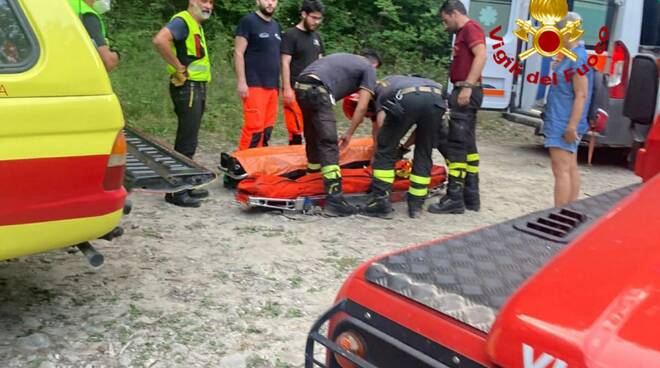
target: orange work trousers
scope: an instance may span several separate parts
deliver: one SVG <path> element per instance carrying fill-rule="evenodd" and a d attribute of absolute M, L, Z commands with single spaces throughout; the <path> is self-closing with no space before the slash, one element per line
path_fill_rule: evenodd
<path fill-rule="evenodd" d="M 268 145 L 277 116 L 278 100 L 278 90 L 256 87 L 249 87 L 248 92 L 248 97 L 243 100 L 243 105 L 244 123 L 239 144 L 239 150 L 244 150 L 250 148 L 268 146 Z"/>
<path fill-rule="evenodd" d="M 297 145 L 302 144 L 303 130 L 304 125 L 302 112 L 294 96 L 294 99 L 291 104 L 283 102 L 285 123 L 289 134 L 289 145 Z"/>

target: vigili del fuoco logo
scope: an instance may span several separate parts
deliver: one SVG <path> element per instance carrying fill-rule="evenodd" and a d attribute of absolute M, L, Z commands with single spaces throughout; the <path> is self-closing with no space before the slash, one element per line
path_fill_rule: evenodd
<path fill-rule="evenodd" d="M 523 67 L 522 62 L 534 54 L 538 54 L 544 57 L 566 57 L 577 62 L 577 55 L 566 47 L 564 41 L 567 37 L 569 42 L 573 42 L 581 38 L 585 31 L 581 29 L 582 20 L 567 21 L 563 28 L 558 28 L 557 24 L 568 14 L 568 5 L 566 0 L 532 0 L 530 4 L 530 16 L 540 23 L 540 27 L 535 27 L 530 20 L 516 19 L 517 28 L 513 33 L 519 39 L 531 45 L 532 47 L 520 53 L 517 58 L 511 57 L 501 48 L 504 44 L 504 40 L 499 34 L 503 26 L 498 26 L 489 32 L 489 38 L 497 42 L 491 47 L 496 51 L 493 55 L 494 61 L 505 68 L 512 74 L 516 76 L 522 73 Z M 589 56 L 586 64 L 579 66 L 576 71 L 570 68 L 565 71 L 564 77 L 568 82 L 576 72 L 582 75 L 586 74 L 590 67 L 594 69 L 599 62 L 599 56 L 607 50 L 609 35 L 608 27 L 603 26 L 598 33 L 599 42 L 594 49 L 596 53 Z M 531 83 L 540 83 L 545 85 L 558 84 L 558 77 L 555 72 L 551 75 L 539 78 L 539 72 L 528 75 L 526 79 Z"/>

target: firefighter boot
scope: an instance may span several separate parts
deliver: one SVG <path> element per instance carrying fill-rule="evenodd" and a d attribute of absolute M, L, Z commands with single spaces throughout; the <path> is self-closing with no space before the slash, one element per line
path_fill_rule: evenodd
<path fill-rule="evenodd" d="M 391 204 L 389 200 L 389 193 L 378 190 L 373 190 L 369 195 L 364 209 L 364 213 L 366 216 L 375 217 L 386 219 L 393 219 L 393 210 Z"/>
<path fill-rule="evenodd" d="M 407 193 L 407 198 L 408 216 L 411 218 L 417 218 L 421 217 L 423 210 L 423 206 L 425 201 L 425 197 L 416 196 L 409 193 Z"/>
<path fill-rule="evenodd" d="M 464 188 L 464 184 L 462 180 L 454 177 L 450 177 L 446 195 L 440 199 L 439 203 L 433 204 L 429 206 L 428 211 L 435 214 L 461 214 L 465 212 L 465 205 L 463 196 Z"/>
<path fill-rule="evenodd" d="M 358 209 L 354 206 L 348 203 L 343 195 L 341 178 L 334 179 L 324 179 L 324 186 L 327 195 L 324 208 L 323 209 L 325 214 L 332 217 L 340 217 L 349 216 L 357 213 Z"/>
<path fill-rule="evenodd" d="M 465 180 L 464 195 L 464 201 L 466 209 L 472 211 L 480 211 L 479 177 L 477 173 L 467 173 Z"/>

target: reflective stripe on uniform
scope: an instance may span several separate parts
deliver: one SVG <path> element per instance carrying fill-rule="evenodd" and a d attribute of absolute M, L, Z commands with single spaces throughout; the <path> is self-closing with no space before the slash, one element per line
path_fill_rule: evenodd
<path fill-rule="evenodd" d="M 425 177 L 419 176 L 412 174 L 410 177 L 410 181 L 413 183 L 424 185 L 429 185 L 431 182 L 431 178 L 429 177 Z"/>
<path fill-rule="evenodd" d="M 475 174 L 479 172 L 479 166 L 468 165 L 466 169 L 466 172 L 470 173 Z"/>
<path fill-rule="evenodd" d="M 321 170 L 321 164 L 313 163 L 308 163 L 307 165 L 307 169 L 316 171 Z"/>
<path fill-rule="evenodd" d="M 208 72 L 210 68 L 209 67 L 208 65 L 196 65 L 192 64 L 188 67 L 188 71 L 191 72 Z"/>
<path fill-rule="evenodd" d="M 412 185 L 410 188 L 409 186 L 408 193 L 409 193 L 414 196 L 421 197 L 423 197 L 427 195 L 428 193 L 428 189 L 427 187 L 423 188 L 414 188 Z"/>
<path fill-rule="evenodd" d="M 462 176 L 462 171 L 460 170 L 449 170 L 449 176 L 451 176 L 461 178 Z"/>
<path fill-rule="evenodd" d="M 466 161 L 469 162 L 479 161 L 480 159 L 480 155 L 477 153 L 473 154 L 468 154 L 466 157 Z"/>
<path fill-rule="evenodd" d="M 336 179 L 341 178 L 341 170 L 339 165 L 328 165 L 321 168 L 321 170 L 322 174 L 325 179 Z"/>
<path fill-rule="evenodd" d="M 469 154 L 466 156 L 468 165 L 467 164 L 466 170 L 468 173 L 477 174 L 479 171 L 479 165 L 480 155 L 477 153 L 472 153 L 474 154 Z"/>
<path fill-rule="evenodd" d="M 381 170 L 375 169 L 373 172 L 374 179 L 375 178 L 379 180 L 390 184 L 394 183 L 395 177 L 395 170 L 391 169 L 392 170 Z"/>
<path fill-rule="evenodd" d="M 453 162 L 449 164 L 449 169 L 452 170 L 457 170 L 466 169 L 467 167 L 467 163 L 455 162 Z"/>

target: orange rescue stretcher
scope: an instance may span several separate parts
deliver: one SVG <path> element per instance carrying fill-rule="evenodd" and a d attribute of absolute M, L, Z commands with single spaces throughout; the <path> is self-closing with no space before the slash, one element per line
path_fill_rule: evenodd
<path fill-rule="evenodd" d="M 310 214 L 316 206 L 322 206 L 325 198 L 322 176 L 318 173 L 306 173 L 307 162 L 304 145 L 291 146 L 263 147 L 222 154 L 219 169 L 225 173 L 225 186 L 236 189 L 235 199 L 247 208 L 263 208 Z M 342 183 L 345 196 L 351 201 L 359 199 L 367 194 L 372 178 L 370 163 L 373 152 L 373 142 L 371 137 L 353 139 L 348 147 L 340 152 L 340 165 L 342 169 Z M 412 164 L 407 160 L 401 160 L 396 163 L 396 176 L 391 197 L 392 202 L 403 200 L 410 184 L 409 179 Z M 430 194 L 434 194 L 446 180 L 445 167 L 434 165 L 431 174 Z"/>

